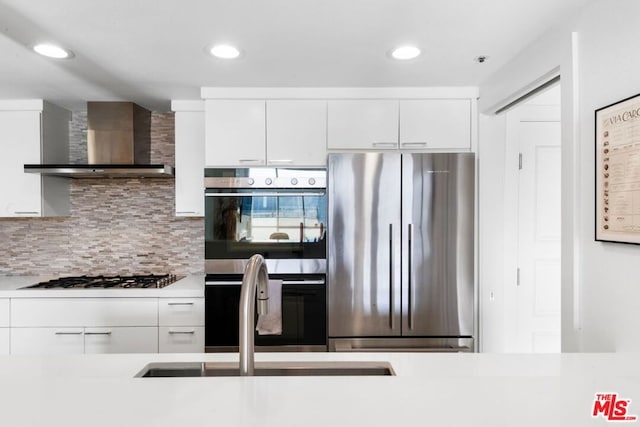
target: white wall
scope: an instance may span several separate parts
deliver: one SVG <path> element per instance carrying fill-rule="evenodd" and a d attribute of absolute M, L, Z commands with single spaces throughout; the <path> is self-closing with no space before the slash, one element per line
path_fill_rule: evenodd
<path fill-rule="evenodd" d="M 636 0 L 596 0 L 579 15 L 562 27 L 555 29 L 528 48 L 480 87 L 480 112 L 490 113 L 498 106 L 511 100 L 524 88 L 547 77 L 559 68 L 562 80 L 562 124 L 563 149 L 562 153 L 563 269 L 562 317 L 563 351 L 640 351 L 640 311 L 637 307 L 640 296 L 640 246 L 594 242 L 594 110 L 621 99 L 640 93 L 640 56 L 635 45 L 640 37 L 640 3 Z M 491 143 L 486 134 L 495 134 L 496 129 L 480 127 L 480 156 L 491 150 L 484 145 Z M 480 217 L 480 231 L 492 226 Z M 485 202 L 481 195 L 487 191 L 481 187 L 480 206 Z M 481 273 L 480 289 L 486 287 Z"/>

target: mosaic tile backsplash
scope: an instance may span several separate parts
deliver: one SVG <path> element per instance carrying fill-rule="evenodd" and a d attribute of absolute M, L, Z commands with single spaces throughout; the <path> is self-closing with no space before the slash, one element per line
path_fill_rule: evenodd
<path fill-rule="evenodd" d="M 45 275 L 174 273 L 179 275 L 204 272 L 204 219 L 175 217 L 175 202 L 174 181 L 170 179 L 106 179 L 72 179 L 71 184 L 71 216 L 63 218 L 36 218 L 0 219 L 0 275 Z M 151 162 L 174 165 L 174 118 L 172 113 L 154 113 L 152 119 Z M 70 128 L 70 163 L 86 163 L 86 112 L 74 112 Z"/>

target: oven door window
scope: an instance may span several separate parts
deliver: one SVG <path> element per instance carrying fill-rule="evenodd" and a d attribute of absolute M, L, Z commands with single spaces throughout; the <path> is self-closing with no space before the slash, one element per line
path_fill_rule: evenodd
<path fill-rule="evenodd" d="M 242 259 L 257 253 L 269 258 L 324 258 L 326 253 L 326 195 L 324 190 L 294 190 L 280 191 L 206 189 L 205 202 L 205 259 Z"/>

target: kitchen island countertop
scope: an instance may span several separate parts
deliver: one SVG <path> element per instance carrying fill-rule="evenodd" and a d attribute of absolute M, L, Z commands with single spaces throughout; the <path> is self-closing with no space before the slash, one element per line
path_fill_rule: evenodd
<path fill-rule="evenodd" d="M 627 353 L 542 355 L 398 353 L 257 353 L 256 361 L 337 361 L 352 360 L 389 361 L 397 373 L 396 377 L 359 377 L 133 378 L 148 362 L 197 361 L 237 361 L 237 354 L 163 354 L 0 357 L 0 425 L 7 426 L 200 426 L 448 426 L 565 426 L 608 425 L 602 416 L 592 417 L 594 401 L 597 393 L 618 393 L 619 399 L 630 399 L 627 415 L 640 415 L 640 355 Z"/>
<path fill-rule="evenodd" d="M 19 289 L 55 278 L 50 276 L 0 276 L 0 298 L 64 298 L 81 297 L 85 298 L 98 297 L 147 297 L 188 298 L 204 296 L 204 273 L 188 275 L 173 283 L 163 288 L 133 288 L 125 289 L 121 288 L 111 289 Z"/>

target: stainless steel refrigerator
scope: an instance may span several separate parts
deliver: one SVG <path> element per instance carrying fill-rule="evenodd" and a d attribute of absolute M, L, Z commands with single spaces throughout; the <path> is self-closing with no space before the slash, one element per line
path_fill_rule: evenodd
<path fill-rule="evenodd" d="M 472 153 L 346 153 L 329 155 L 328 168 L 328 322 L 329 348 L 333 351 L 381 351 L 391 349 L 413 351 L 472 351 L 474 343 L 475 300 L 474 295 L 474 229 L 475 159 Z"/>

